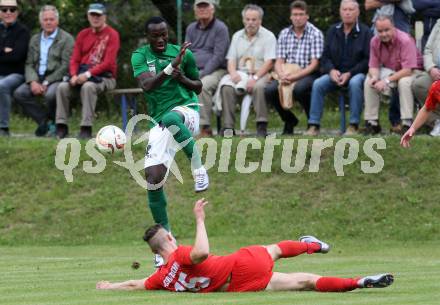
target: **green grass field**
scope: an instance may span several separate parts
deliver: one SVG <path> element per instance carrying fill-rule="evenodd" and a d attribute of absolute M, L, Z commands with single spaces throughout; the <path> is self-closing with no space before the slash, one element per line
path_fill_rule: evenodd
<path fill-rule="evenodd" d="M 296 293 L 194 294 L 171 294 L 167 292 L 111 292 L 94 290 L 97 280 L 119 281 L 131 278 L 143 278 L 153 271 L 152 258 L 141 238 L 143 231 L 153 222 L 146 205 L 146 192 L 134 182 L 128 171 L 111 162 L 124 160 L 123 156 L 107 157 L 106 169 L 101 174 L 87 174 L 82 170 L 83 161 L 94 161 L 82 151 L 79 166 L 73 170 L 74 182 L 68 183 L 54 164 L 57 141 L 50 139 L 23 138 L 19 136 L 0 140 L 0 305 L 85 304 L 359 304 L 411 304 L 436 305 L 439 299 L 440 265 L 440 196 L 438 163 L 440 147 L 438 139 L 422 136 L 416 137 L 412 149 L 404 150 L 399 147 L 397 136 L 385 136 L 386 149 L 378 151 L 384 161 L 384 169 L 376 174 L 365 174 L 361 169 L 361 162 L 370 160 L 362 148 L 367 138 L 357 137 L 360 149 L 358 160 L 344 168 L 344 177 L 337 177 L 334 166 L 335 147 L 323 150 L 319 171 L 315 173 L 307 171 L 312 152 L 307 152 L 305 169 L 293 175 L 282 171 L 280 163 L 282 149 L 276 146 L 271 172 L 262 174 L 261 169 L 249 174 L 239 173 L 234 166 L 240 138 L 233 138 L 231 161 L 226 173 L 218 172 L 218 160 L 210 171 L 211 187 L 203 196 L 209 199 L 206 222 L 213 253 L 226 254 L 248 244 L 265 244 L 313 233 L 334 246 L 328 255 L 306 255 L 278 262 L 275 270 L 286 272 L 311 272 L 324 275 L 349 276 L 390 272 L 395 275 L 395 284 L 387 289 L 362 290 L 343 294 Z M 185 183 L 179 183 L 173 176 L 167 183 L 168 209 L 174 235 L 184 243 L 193 242 L 194 228 L 191 210 L 193 203 L 199 196 L 193 193 L 193 184 L 187 161 L 180 152 L 176 158 Z M 13 128 L 28 135 L 34 127 L 28 120 L 15 119 Z M 262 162 L 263 151 L 249 149 L 246 161 Z M 143 159 L 145 143 L 133 147 L 135 160 Z M 130 266 L 133 261 L 141 261 L 141 268 L 133 271 Z M 106 125 L 106 120 L 98 120 L 97 126 Z M 216 143 L 221 146 L 222 138 L 215 138 Z"/>
<path fill-rule="evenodd" d="M 281 260 L 276 265 L 275 271 L 286 272 L 311 272 L 331 276 L 346 276 L 392 272 L 395 276 L 395 284 L 385 289 L 367 289 L 344 293 L 289 292 L 231 293 L 193 294 L 181 294 L 165 292 L 132 292 L 98 291 L 93 288 L 97 281 L 104 279 L 114 281 L 143 278 L 152 271 L 151 256 L 146 254 L 146 246 L 141 244 L 130 245 L 33 247 L 3 247 L 0 264 L 0 293 L 3 304 L 13 305 L 46 304 L 60 305 L 89 304 L 259 304 L 380 304 L 394 305 L 415 304 L 437 304 L 440 294 L 438 288 L 440 261 L 438 244 L 433 242 L 385 243 L 380 242 L 366 243 L 352 241 L 348 242 L 339 241 L 334 246 L 334 250 L 327 254 L 304 255 L 294 258 Z M 211 242 L 216 253 L 223 253 L 233 250 L 231 245 L 236 243 L 226 239 L 213 238 Z M 133 260 L 141 261 L 141 268 L 137 270 L 131 269 L 130 265 Z"/>

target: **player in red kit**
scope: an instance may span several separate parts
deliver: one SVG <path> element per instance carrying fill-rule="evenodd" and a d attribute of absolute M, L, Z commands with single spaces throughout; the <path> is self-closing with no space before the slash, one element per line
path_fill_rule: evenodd
<path fill-rule="evenodd" d="M 440 80 L 436 80 L 431 86 L 426 99 L 424 106 L 420 110 L 417 115 L 412 125 L 401 138 L 400 145 L 406 148 L 410 147 L 410 142 L 413 137 L 418 129 L 424 125 L 429 119 L 440 119 Z"/>
<path fill-rule="evenodd" d="M 273 272 L 274 262 L 280 258 L 292 257 L 305 253 L 327 253 L 330 249 L 329 245 L 312 236 L 304 236 L 298 241 L 289 240 L 266 246 L 251 246 L 243 248 L 232 254 L 224 256 L 211 255 L 209 249 L 209 243 L 204 221 L 205 217 L 204 206 L 208 203 L 203 199 L 196 201 L 194 208 L 194 213 L 196 221 L 196 238 L 193 246 L 177 246 L 174 237 L 159 224 L 148 229 L 145 233 L 144 238 L 154 253 L 159 254 L 164 258 L 165 264 L 148 278 L 117 283 L 102 281 L 96 284 L 96 289 L 113 290 L 167 290 L 175 292 L 210 292 L 217 291 L 240 292 L 268 290 L 273 291 L 283 291 L 314 290 L 322 292 L 341 292 L 353 290 L 359 288 L 383 288 L 392 284 L 394 277 L 390 274 L 381 274 L 373 276 L 350 278 L 325 277 L 314 274 L 304 273 L 285 273 Z"/>

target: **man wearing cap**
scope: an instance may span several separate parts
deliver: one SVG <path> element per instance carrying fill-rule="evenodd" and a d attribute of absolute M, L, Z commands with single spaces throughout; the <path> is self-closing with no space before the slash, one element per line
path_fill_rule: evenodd
<path fill-rule="evenodd" d="M 24 67 L 30 34 L 27 28 L 16 20 L 19 13 L 16 0 L 0 0 L 0 88 L 0 136 L 9 136 L 9 116 L 11 105 L 11 95 L 14 89 L 18 87 L 24 80 Z"/>
<path fill-rule="evenodd" d="M 44 5 L 40 11 L 39 16 L 42 32 L 36 34 L 31 38 L 25 68 L 25 78 L 26 82 L 16 89 L 14 93 L 15 101 L 22 106 L 24 112 L 28 115 L 39 125 L 35 132 L 36 136 L 44 136 L 47 132 L 49 128 L 49 120 L 53 123 L 55 118 L 56 100 L 56 91 L 58 86 L 64 77 L 68 74 L 69 62 L 74 43 L 73 37 L 68 33 L 58 27 L 59 19 L 59 14 L 57 8 L 51 5 Z M 44 98 L 47 108 L 42 106 L 35 98 L 40 96 Z"/>
<path fill-rule="evenodd" d="M 201 136 L 211 136 L 212 134 L 210 119 L 211 120 L 213 102 L 212 99 L 220 80 L 226 73 L 226 63 L 225 58 L 227 50 L 229 46 L 229 32 L 227 26 L 221 21 L 214 16 L 215 11 L 215 7 L 212 0 L 196 0 L 194 4 L 194 9 L 196 20 L 187 27 L 185 41 L 191 42 L 190 49 L 194 54 L 199 73 L 203 86 L 202 91 L 199 97 L 201 104 L 200 114 Z"/>
<path fill-rule="evenodd" d="M 94 3 L 89 6 L 87 15 L 90 27 L 83 30 L 79 33 L 76 39 L 70 63 L 70 78 L 69 82 L 63 82 L 58 86 L 56 95 L 57 103 L 56 117 L 57 137 L 64 138 L 68 133 L 67 120 L 70 100 L 73 94 L 79 93 L 82 105 L 82 117 L 80 125 L 80 132 L 78 137 L 82 139 L 92 138 L 92 126 L 98 94 L 106 90 L 110 90 L 116 87 L 117 55 L 120 45 L 119 35 L 117 31 L 111 27 L 106 22 L 106 10 L 104 5 L 100 3 Z"/>

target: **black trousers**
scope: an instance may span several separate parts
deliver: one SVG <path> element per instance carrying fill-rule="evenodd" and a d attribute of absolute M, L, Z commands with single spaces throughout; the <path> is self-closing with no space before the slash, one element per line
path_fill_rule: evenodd
<path fill-rule="evenodd" d="M 296 83 L 293 91 L 293 95 L 294 99 L 300 103 L 304 109 L 308 119 L 309 115 L 311 100 L 311 92 L 314 81 L 319 77 L 319 73 L 314 73 L 301 79 Z M 265 91 L 265 95 L 267 103 L 271 103 L 279 114 L 282 120 L 286 123 L 292 123 L 297 121 L 295 114 L 289 110 L 286 110 L 282 108 L 280 103 L 278 89 L 278 81 L 274 80 L 266 86 Z"/>

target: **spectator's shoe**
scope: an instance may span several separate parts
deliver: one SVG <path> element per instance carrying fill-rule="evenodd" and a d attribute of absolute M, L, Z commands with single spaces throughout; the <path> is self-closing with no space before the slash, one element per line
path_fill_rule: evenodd
<path fill-rule="evenodd" d="M 266 137 L 267 135 L 267 122 L 257 122 L 257 137 Z"/>
<path fill-rule="evenodd" d="M 294 133 L 294 128 L 298 123 L 299 122 L 295 115 L 295 117 L 293 121 L 285 122 L 283 130 L 282 135 L 293 135 Z"/>
<path fill-rule="evenodd" d="M 164 260 L 162 256 L 158 254 L 154 254 L 154 258 L 153 259 L 154 263 L 154 267 L 157 268 L 159 268 L 164 265 Z"/>
<path fill-rule="evenodd" d="M 431 132 L 429 133 L 431 136 L 436 137 L 440 136 L 440 120 L 436 120 L 435 123 L 435 125 Z"/>
<path fill-rule="evenodd" d="M 194 178 L 194 189 L 196 193 L 206 191 L 208 188 L 209 184 L 209 180 L 208 173 L 204 167 L 203 166 L 199 168 L 194 170 L 193 174 Z"/>
<path fill-rule="evenodd" d="M 330 246 L 326 243 L 320 240 L 313 236 L 303 236 L 299 238 L 300 243 L 301 242 L 312 243 L 318 243 L 321 247 L 321 249 L 316 253 L 322 253 L 324 254 L 329 252 L 330 250 Z"/>
<path fill-rule="evenodd" d="M 56 127 L 56 137 L 59 139 L 61 139 L 65 138 L 68 134 L 68 125 L 64 124 L 57 124 Z"/>
<path fill-rule="evenodd" d="M 200 132 L 199 138 L 200 137 L 212 137 L 213 135 L 212 128 L 211 130 L 210 126 L 203 126 Z"/>
<path fill-rule="evenodd" d="M 306 136 L 318 136 L 320 131 L 319 132 L 319 127 L 315 125 L 310 125 L 306 132 L 303 134 Z"/>
<path fill-rule="evenodd" d="M 403 129 L 401 124 L 399 123 L 400 124 L 396 124 L 392 126 L 391 125 L 390 132 L 391 134 L 398 135 L 403 135 Z"/>
<path fill-rule="evenodd" d="M 92 138 L 92 127 L 90 126 L 81 126 L 80 128 L 80 132 L 78 136 L 79 139 L 88 139 Z"/>
<path fill-rule="evenodd" d="M 48 126 L 48 131 L 47 136 L 50 137 L 56 137 L 56 125 L 52 123 L 49 123 Z"/>
<path fill-rule="evenodd" d="M 359 134 L 358 127 L 356 125 L 352 124 L 350 124 L 343 135 L 344 136 L 354 136 Z"/>
<path fill-rule="evenodd" d="M 406 133 L 409 129 L 411 126 L 406 125 L 402 125 L 402 132 L 401 130 L 402 135 Z"/>
<path fill-rule="evenodd" d="M 379 134 L 381 131 L 381 126 L 379 124 L 375 126 L 367 122 L 364 130 L 363 131 L 363 135 L 367 135 L 366 136 Z"/>
<path fill-rule="evenodd" d="M 221 135 L 222 137 L 229 136 L 227 137 L 235 136 L 236 134 L 234 129 L 230 128 L 223 128 L 221 131 Z"/>
<path fill-rule="evenodd" d="M 384 288 L 391 285 L 393 283 L 394 279 L 393 275 L 391 274 L 378 274 L 380 275 L 367 276 L 362 278 L 358 280 L 358 286 L 361 288 Z"/>
<path fill-rule="evenodd" d="M 0 137 L 9 137 L 10 135 L 9 128 L 0 128 Z"/>
<path fill-rule="evenodd" d="M 44 123 L 40 124 L 35 131 L 35 135 L 38 137 L 44 137 L 47 133 L 49 129 L 48 125 L 45 121 Z"/>

